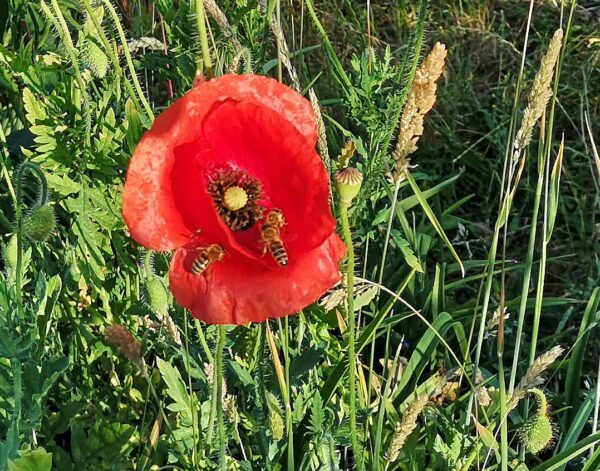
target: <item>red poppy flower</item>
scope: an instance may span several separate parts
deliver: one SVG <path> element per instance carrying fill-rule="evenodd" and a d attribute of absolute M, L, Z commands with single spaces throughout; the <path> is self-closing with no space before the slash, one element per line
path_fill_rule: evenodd
<path fill-rule="evenodd" d="M 177 301 L 198 318 L 210 323 L 239 324 L 292 314 L 316 300 L 340 279 L 338 264 L 346 249 L 335 232 L 335 221 L 330 212 L 328 175 L 314 147 L 317 139 L 314 113 L 308 101 L 296 92 L 272 79 L 253 75 L 227 75 L 198 85 L 164 111 L 140 141 L 130 162 L 123 194 L 123 215 L 133 238 L 143 246 L 156 251 L 176 250 L 170 268 L 170 287 Z"/>

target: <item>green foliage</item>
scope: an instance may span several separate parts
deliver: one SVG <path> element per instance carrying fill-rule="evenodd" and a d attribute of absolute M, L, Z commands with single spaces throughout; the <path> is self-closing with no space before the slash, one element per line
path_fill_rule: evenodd
<path fill-rule="evenodd" d="M 269 346 L 264 325 L 228 327 L 223 346 L 218 327 L 203 325 L 174 303 L 168 288 L 169 255 L 143 252 L 131 240 L 121 215 L 121 193 L 129 158 L 153 118 L 192 86 L 200 53 L 193 3 L 161 0 L 153 3 L 49 0 L 40 8 L 24 0 L 9 0 L 7 10 L 0 1 L 0 231 L 2 254 L 0 277 L 0 471 L 67 469 L 300 469 L 438 470 L 502 469 L 528 470 L 597 469 L 600 435 L 592 433 L 596 399 L 598 286 L 597 185 L 591 142 L 578 133 L 581 113 L 598 114 L 598 61 L 592 10 L 580 4 L 574 13 L 558 91 L 560 106 L 546 116 L 545 135 L 531 145 L 510 206 L 499 207 L 506 147 L 538 60 L 561 15 L 552 2 L 536 3 L 523 77 L 519 73 L 527 4 L 510 1 L 494 12 L 481 2 L 369 4 L 370 10 L 346 1 L 304 2 L 304 12 L 289 3 L 217 0 L 228 25 L 206 0 L 214 74 L 251 69 L 289 80 L 267 17 L 280 22 L 304 94 L 311 87 L 319 98 L 331 156 L 351 139 L 357 148 L 348 163 L 332 160 L 331 173 L 348 164 L 365 176 L 348 214 L 356 256 L 353 316 L 356 321 L 356 432 L 351 428 L 351 391 L 348 384 L 347 290 L 342 285 L 285 322 L 269 322 L 275 345 Z M 450 55 L 434 109 L 427 117 L 409 175 L 396 187 L 389 179 L 398 121 L 420 60 L 437 40 L 447 43 Z M 511 358 L 518 330 L 523 347 L 511 372 L 519 382 L 529 368 L 523 351 L 533 347 L 540 353 L 557 344 L 573 346 L 567 357 L 551 366 L 547 400 L 555 405 L 558 450 L 534 454 L 548 441 L 549 423 L 547 410 L 527 410 L 525 401 L 502 417 L 498 332 L 504 332 L 504 357 Z M 133 364 L 104 341 L 104 331 L 111 324 L 123 325 L 141 339 L 143 362 Z M 393 463 L 388 458 L 389 448 L 410 404 L 425 394 L 429 399 Z M 42 184 L 29 175 L 18 178 L 22 164 L 39 166 L 47 182 L 48 200 L 41 201 Z M 544 275 L 534 298 L 529 279 L 521 281 L 526 270 Z M 481 343 L 477 339 L 487 278 L 490 282 Z M 537 342 L 531 342 L 533 311 L 542 315 Z M 224 347 L 223 373 L 216 374 L 218 346 Z M 547 167 L 537 168 L 537 149 L 549 155 Z M 541 245 L 530 224 L 541 233 L 548 257 L 539 256 Z M 526 315 L 520 332 L 516 312 L 522 304 Z M 497 252 L 490 258 L 490 245 L 498 226 Z M 537 196 L 540 207 L 534 223 L 532 209 Z M 478 371 L 473 363 L 476 351 L 482 350 Z M 517 80 L 523 85 L 512 108 Z M 510 313 L 500 327 L 500 310 Z M 563 132 L 564 144 L 553 141 Z"/>

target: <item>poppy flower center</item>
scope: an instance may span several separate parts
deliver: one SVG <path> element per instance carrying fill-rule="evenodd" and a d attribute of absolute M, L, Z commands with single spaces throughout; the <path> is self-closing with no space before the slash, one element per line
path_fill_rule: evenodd
<path fill-rule="evenodd" d="M 227 189 L 224 194 L 224 204 L 226 208 L 232 211 L 236 211 L 241 209 L 246 206 L 248 200 L 248 196 L 245 190 L 238 186 L 234 186 Z"/>
<path fill-rule="evenodd" d="M 208 191 L 212 197 L 218 214 L 233 231 L 243 231 L 250 228 L 263 218 L 264 208 L 262 204 L 263 195 L 261 182 L 244 170 L 231 168 L 220 168 L 211 173 L 208 177 Z"/>

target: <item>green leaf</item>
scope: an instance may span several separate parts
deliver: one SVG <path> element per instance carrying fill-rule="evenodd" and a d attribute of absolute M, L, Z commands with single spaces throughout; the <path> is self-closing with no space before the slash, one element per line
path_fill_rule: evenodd
<path fill-rule="evenodd" d="M 442 338 L 452 325 L 453 319 L 448 313 L 443 312 L 434 320 L 430 327 L 420 339 L 415 348 L 406 366 L 403 371 L 401 378 L 396 390 L 398 396 L 397 401 L 404 399 L 410 389 L 409 385 L 415 386 L 419 378 L 425 369 L 429 365 L 429 361 Z"/>
<path fill-rule="evenodd" d="M 409 242 L 405 239 L 401 237 L 397 231 L 393 230 L 391 233 L 393 240 L 404 256 L 406 262 L 411 268 L 415 269 L 418 273 L 423 273 L 423 269 L 418 259 L 411 248 Z"/>
<path fill-rule="evenodd" d="M 461 260 L 444 231 L 443 228 L 437 219 L 433 210 L 432 209 L 410 173 L 411 172 L 405 172 L 406 178 L 414 192 L 421 206 L 438 234 L 442 239 L 461 269 L 462 274 L 464 275 L 464 266 Z"/>
<path fill-rule="evenodd" d="M 250 386 L 256 384 L 253 378 L 248 371 L 248 370 L 241 366 L 240 364 L 233 360 L 229 360 L 228 363 L 232 371 L 241 383 L 242 385 L 246 386 Z"/>
<path fill-rule="evenodd" d="M 20 455 L 18 459 L 8 461 L 8 471 L 50 471 L 52 467 L 52 453 L 48 453 L 41 447 L 31 451 L 19 452 Z"/>
<path fill-rule="evenodd" d="M 42 104 L 41 100 L 35 97 L 29 88 L 23 88 L 23 101 L 26 112 L 26 116 L 28 121 L 34 126 L 37 122 L 45 120 L 48 116 Z"/>
<path fill-rule="evenodd" d="M 178 406 L 178 410 L 191 413 L 190 400 L 187 390 L 179 371 L 169 363 L 159 358 L 157 360 L 157 365 L 163 379 L 167 386 L 167 393 L 171 399 L 175 401 Z"/>
<path fill-rule="evenodd" d="M 557 455 L 532 469 L 531 471 L 554 471 L 560 469 L 565 464 L 584 453 L 600 441 L 600 431 L 580 441 L 572 447 Z"/>
<path fill-rule="evenodd" d="M 579 405 L 579 397 L 583 364 L 588 341 L 593 324 L 595 321 L 595 316 L 600 306 L 600 287 L 594 290 L 584 312 L 578 335 L 573 348 L 568 365 L 566 381 L 566 404 L 572 408 L 567 415 L 569 427 L 572 423 Z"/>

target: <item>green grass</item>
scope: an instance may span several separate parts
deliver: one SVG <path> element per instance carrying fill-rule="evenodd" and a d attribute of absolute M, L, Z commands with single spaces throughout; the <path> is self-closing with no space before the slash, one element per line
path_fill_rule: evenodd
<path fill-rule="evenodd" d="M 2 245 L 0 295 L 0 470 L 209 469 L 520 470 L 596 470 L 600 458 L 597 319 L 600 299 L 600 171 L 597 146 L 600 106 L 598 10 L 586 3 L 534 2 L 509 1 L 397 2 L 352 2 L 346 0 L 286 2 L 216 1 L 228 23 L 215 14 L 215 2 L 159 0 L 155 3 L 51 0 L 37 4 L 22 0 L 0 0 L 0 240 Z M 237 64 L 241 70 L 270 75 L 319 99 L 327 141 L 318 147 L 334 179 L 343 146 L 351 139 L 357 148 L 348 164 L 363 173 L 362 189 L 350 207 L 340 207 L 334 184 L 332 208 L 350 252 L 341 266 L 346 282 L 292 317 L 244 326 L 221 327 L 203 324 L 175 303 L 168 289 L 169 253 L 150 253 L 132 242 L 121 215 L 121 192 L 128 161 L 143 132 L 170 102 L 190 89 L 197 71 L 209 76 L 224 74 Z M 399 121 L 420 63 L 436 41 L 446 43 L 448 56 L 433 110 L 428 115 L 408 174 L 396 183 L 389 178 Z M 552 85 L 553 95 L 524 155 L 522 173 L 508 164 L 532 82 L 554 31 L 561 25 L 566 37 Z M 518 439 L 537 406 L 527 393 L 512 411 L 509 402 L 536 358 L 558 344 L 566 353 L 537 377 L 548 400 L 556 430 L 554 443 L 535 456 Z M 105 328 L 116 323 L 125 326 L 141 344 L 142 358 L 129 358 L 105 340 Z M 57 223 L 45 241 L 33 241 L 26 220 L 30 210 L 49 203 Z M 415 412 L 414 404 L 425 395 L 430 399 L 424 410 Z"/>

